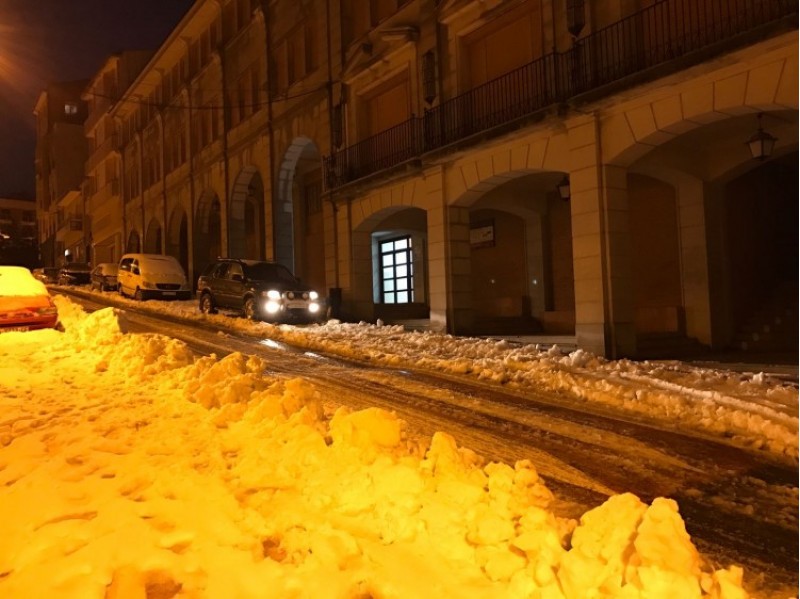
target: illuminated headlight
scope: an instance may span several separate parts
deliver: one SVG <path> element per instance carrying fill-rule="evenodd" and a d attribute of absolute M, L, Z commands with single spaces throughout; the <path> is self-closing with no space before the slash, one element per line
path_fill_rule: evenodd
<path fill-rule="evenodd" d="M 314 301 L 318 299 L 319 295 L 317 292 L 312 290 L 313 291 L 310 291 L 308 295 L 310 300 Z"/>
<path fill-rule="evenodd" d="M 320 305 L 319 304 L 315 302 L 311 302 L 308 306 L 308 308 L 309 312 L 313 313 L 317 313 L 320 309 Z"/>
<path fill-rule="evenodd" d="M 262 292 L 262 296 L 265 296 L 269 299 L 275 301 L 279 300 L 281 296 L 280 292 L 276 290 L 268 290 L 270 291 Z"/>
<path fill-rule="evenodd" d="M 281 306 L 279 302 L 274 300 L 268 300 L 265 305 L 265 309 L 268 314 L 274 314 L 279 311 Z"/>

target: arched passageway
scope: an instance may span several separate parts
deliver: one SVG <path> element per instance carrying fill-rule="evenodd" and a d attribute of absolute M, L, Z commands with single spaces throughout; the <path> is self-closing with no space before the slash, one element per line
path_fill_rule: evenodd
<path fill-rule="evenodd" d="M 161 225 L 155 217 L 149 223 L 145 235 L 144 252 L 149 253 L 162 254 L 162 230 Z"/>
<path fill-rule="evenodd" d="M 197 278 L 209 263 L 222 255 L 222 234 L 221 205 L 217 196 L 210 190 L 201 195 L 196 208 L 193 231 L 193 271 L 190 275 L 192 281 L 196 283 Z"/>
<path fill-rule="evenodd" d="M 228 217 L 228 255 L 231 257 L 263 260 L 265 256 L 264 233 L 264 188 L 261 176 L 255 167 L 251 166 L 242 170 L 236 179 L 232 191 Z"/>
<path fill-rule="evenodd" d="M 357 231 L 358 238 L 363 240 L 353 254 L 361 279 L 370 282 L 369 287 L 364 286 L 365 299 L 372 302 L 374 317 L 389 322 L 429 318 L 429 311 L 427 237 L 427 213 L 423 209 L 408 207 L 397 207 L 381 210 L 365 221 Z"/>
<path fill-rule="evenodd" d="M 188 220 L 186 215 L 186 211 L 181 207 L 177 207 L 173 212 L 170 219 L 166 242 L 166 254 L 176 257 L 183 268 L 185 273 L 189 274 Z"/>
<path fill-rule="evenodd" d="M 139 233 L 135 230 L 130 232 L 126 244 L 125 249 L 125 253 L 137 253 L 141 250 L 140 238 Z"/>
<path fill-rule="evenodd" d="M 304 137 L 297 137 L 286 151 L 279 170 L 277 192 L 273 199 L 273 223 L 275 260 L 289 268 L 315 288 L 322 289 L 326 288 L 321 158 L 317 147 L 312 140 Z"/>

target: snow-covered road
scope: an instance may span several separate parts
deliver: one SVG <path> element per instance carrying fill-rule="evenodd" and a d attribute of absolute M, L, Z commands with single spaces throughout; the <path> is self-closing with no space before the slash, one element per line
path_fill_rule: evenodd
<path fill-rule="evenodd" d="M 706 555 L 720 563 L 735 562 L 766 575 L 774 583 L 797 585 L 797 469 L 793 461 L 769 453 L 742 449 L 704 431 L 689 431 L 643 414 L 610 409 L 607 404 L 581 401 L 563 390 L 514 388 L 462 375 L 388 366 L 321 354 L 275 341 L 209 327 L 207 322 L 182 321 L 167 313 L 145 314 L 128 305 L 123 322 L 139 331 L 148 329 L 183 340 L 202 353 L 261 355 L 269 365 L 267 375 L 287 379 L 302 377 L 324 392 L 326 412 L 332 415 L 341 404 L 354 408 L 380 407 L 397 413 L 408 425 L 408 432 L 422 440 L 441 430 L 486 458 L 507 463 L 530 459 L 554 493 L 561 516 L 577 517 L 615 493 L 630 491 L 647 501 L 663 495 L 677 499 L 689 532 Z"/>

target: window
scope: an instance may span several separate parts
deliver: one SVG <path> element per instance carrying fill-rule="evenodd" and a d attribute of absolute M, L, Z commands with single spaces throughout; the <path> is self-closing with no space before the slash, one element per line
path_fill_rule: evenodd
<path fill-rule="evenodd" d="M 64 113 L 67 115 L 74 115 L 78 113 L 78 108 L 77 104 L 69 102 L 64 104 Z"/>
<path fill-rule="evenodd" d="M 381 294 L 382 303 L 389 304 L 410 303 L 414 302 L 412 250 L 410 235 L 380 242 Z"/>
<path fill-rule="evenodd" d="M 227 271 L 224 276 L 227 279 L 231 280 L 235 280 L 235 277 L 243 277 L 243 270 L 241 265 L 237 263 L 230 263 L 228 267 Z"/>

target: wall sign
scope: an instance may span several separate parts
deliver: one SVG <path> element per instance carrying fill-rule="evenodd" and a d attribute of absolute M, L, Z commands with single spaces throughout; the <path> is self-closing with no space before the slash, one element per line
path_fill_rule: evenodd
<path fill-rule="evenodd" d="M 495 241 L 495 237 L 494 220 L 489 220 L 487 221 L 483 221 L 472 224 L 470 230 L 470 243 L 472 248 L 494 247 Z"/>

